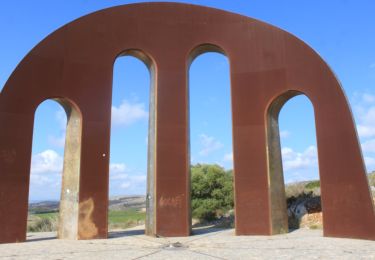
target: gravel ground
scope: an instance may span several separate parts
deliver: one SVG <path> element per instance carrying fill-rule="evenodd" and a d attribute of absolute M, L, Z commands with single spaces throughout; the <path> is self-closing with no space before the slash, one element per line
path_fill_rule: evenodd
<path fill-rule="evenodd" d="M 77 241 L 55 239 L 56 233 L 29 233 L 27 243 L 0 244 L 0 259 L 109 259 L 113 260 L 118 259 L 213 259 L 343 259 L 375 259 L 375 241 L 350 239 L 328 238 L 322 237 L 322 230 L 315 230 L 301 229 L 284 235 L 268 236 L 234 236 L 234 229 L 199 228 L 194 230 L 194 235 L 189 237 L 169 238 L 156 238 L 145 236 L 142 227 L 138 227 L 121 231 L 111 232 L 109 239 Z"/>

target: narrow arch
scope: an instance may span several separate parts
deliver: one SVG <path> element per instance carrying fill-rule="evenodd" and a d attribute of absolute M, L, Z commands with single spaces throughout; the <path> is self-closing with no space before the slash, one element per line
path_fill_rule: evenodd
<path fill-rule="evenodd" d="M 210 43 L 202 43 L 204 44 L 200 44 L 191 49 L 188 55 L 188 60 L 187 58 L 188 66 L 188 72 L 190 71 L 190 67 L 193 62 L 196 58 L 202 54 L 212 52 L 221 54 L 227 57 L 228 57 L 226 52 L 223 48 L 218 45 Z"/>
<path fill-rule="evenodd" d="M 151 55 L 144 51 L 139 49 L 128 49 L 121 52 L 121 53 L 116 56 L 115 60 L 120 57 L 127 56 L 131 56 L 138 59 L 143 62 L 150 72 L 150 76 L 154 76 L 155 74 L 156 67 L 156 63 L 154 59 Z M 153 80 L 152 82 L 151 80 L 151 84 L 154 84 Z"/>
<path fill-rule="evenodd" d="M 78 239 L 79 211 L 79 198 L 80 176 L 81 141 L 82 129 L 82 116 L 78 106 L 71 101 L 65 98 L 50 98 L 52 99 L 47 99 L 40 103 L 34 113 L 34 117 L 39 106 L 47 100 L 52 100 L 58 103 L 64 109 L 66 116 L 66 123 L 65 138 L 63 146 L 64 146 L 64 153 L 62 175 L 58 224 L 57 237 L 63 239 Z"/>
<path fill-rule="evenodd" d="M 278 234 L 288 232 L 288 221 L 287 206 L 285 190 L 284 173 L 282 159 L 282 155 L 280 138 L 279 119 L 280 112 L 286 103 L 295 96 L 302 95 L 308 98 L 309 97 L 300 91 L 290 90 L 273 99 L 273 100 L 269 106 L 266 115 L 266 122 L 267 130 L 266 128 L 267 142 L 267 150 L 269 190 L 271 221 L 271 234 Z"/>
<path fill-rule="evenodd" d="M 155 208 L 156 210 L 155 201 L 155 193 L 156 189 L 155 184 L 155 151 L 156 147 L 155 144 L 156 140 L 155 136 L 156 132 L 156 126 L 155 122 L 156 118 L 156 110 L 155 108 L 156 104 L 155 100 L 156 82 L 156 64 L 153 58 L 148 54 L 142 50 L 136 49 L 129 49 L 122 52 L 116 58 L 115 63 L 119 58 L 128 57 L 132 57 L 141 62 L 146 66 L 148 71 L 149 87 L 145 92 L 149 92 L 139 101 L 143 102 L 148 96 L 148 111 L 147 136 L 146 140 L 147 144 L 147 164 L 146 169 L 147 173 L 146 182 L 146 209 L 145 232 L 148 235 L 155 235 Z M 129 90 L 128 86 L 120 87 L 117 93 L 114 88 L 112 91 L 112 108 L 113 106 L 115 97 L 120 91 L 124 93 Z M 131 89 L 138 95 L 142 90 Z M 144 145 L 144 139 L 142 139 L 142 143 L 139 143 L 140 147 Z M 113 145 L 113 134 L 111 134 L 111 142 Z M 128 72 L 124 71 L 124 75 L 127 79 L 126 73 Z M 112 151 L 111 153 L 111 159 L 112 157 Z M 142 195 L 141 193 L 136 195 Z"/>
<path fill-rule="evenodd" d="M 233 188 L 229 191 L 220 186 L 224 184 L 220 182 L 210 184 L 221 190 L 221 193 L 230 196 L 221 206 L 216 212 L 207 209 L 202 210 L 206 202 L 204 196 L 200 195 L 201 191 L 195 189 L 198 185 L 197 181 L 207 182 L 206 175 L 210 172 L 214 173 L 226 182 L 233 179 L 232 141 L 230 83 L 229 60 L 224 50 L 219 46 L 212 44 L 201 44 L 194 48 L 189 54 L 187 75 L 188 81 L 188 108 L 189 152 L 190 172 L 189 176 L 190 204 L 190 220 L 194 219 L 197 220 L 205 213 L 207 219 L 218 217 L 218 216 L 233 219 Z M 212 196 L 212 200 L 217 199 Z M 220 114 L 219 118 L 216 113 Z M 194 235 L 194 229 L 192 231 Z"/>

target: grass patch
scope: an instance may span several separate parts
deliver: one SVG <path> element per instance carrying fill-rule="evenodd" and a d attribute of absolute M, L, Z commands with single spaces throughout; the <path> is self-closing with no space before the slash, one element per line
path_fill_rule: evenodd
<path fill-rule="evenodd" d="M 139 225 L 146 223 L 145 222 L 146 213 L 145 212 L 134 209 L 127 209 L 129 210 L 116 211 L 112 211 L 114 210 L 109 211 L 109 228 L 110 230 L 117 229 L 124 229 L 132 227 Z"/>
<path fill-rule="evenodd" d="M 29 219 L 27 227 L 28 232 L 45 232 L 56 231 L 58 227 L 58 214 L 56 213 L 41 213 L 37 214 L 30 214 Z"/>
<path fill-rule="evenodd" d="M 60 213 L 56 212 L 49 212 L 47 213 L 35 213 L 31 215 L 35 215 L 33 216 L 43 219 L 45 219 L 58 218 L 58 214 Z"/>
<path fill-rule="evenodd" d="M 322 227 L 321 226 L 317 224 L 312 224 L 314 225 L 310 225 L 309 228 L 314 230 L 318 229 L 322 229 Z"/>
<path fill-rule="evenodd" d="M 110 210 L 108 217 L 109 225 L 109 229 L 123 229 L 139 225 L 146 223 L 145 222 L 146 213 L 142 211 L 134 209 L 129 209 L 125 210 L 118 211 Z M 47 212 L 45 213 L 32 213 L 29 215 L 28 228 L 28 232 L 39 232 L 56 231 L 58 226 L 58 222 L 59 212 Z"/>
<path fill-rule="evenodd" d="M 129 210 L 117 211 L 109 211 L 109 223 L 121 223 L 125 221 L 140 221 L 145 220 L 146 213 L 135 209 L 127 209 Z"/>

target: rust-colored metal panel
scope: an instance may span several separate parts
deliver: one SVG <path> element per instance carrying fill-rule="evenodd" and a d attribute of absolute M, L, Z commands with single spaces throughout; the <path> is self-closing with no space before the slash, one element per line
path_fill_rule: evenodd
<path fill-rule="evenodd" d="M 117 56 L 123 53 L 141 53 L 149 59 L 154 71 L 154 81 L 155 123 L 150 132 L 154 137 L 153 149 L 149 154 L 154 157 L 150 171 L 155 173 L 153 180 L 155 186 L 151 195 L 155 214 L 148 234 L 166 236 L 185 236 L 190 234 L 190 221 L 188 101 L 187 70 L 193 56 L 207 49 L 201 46 L 215 46 L 227 55 L 230 61 L 232 106 L 235 185 L 236 231 L 238 235 L 266 235 L 277 233 L 275 220 L 281 217 L 274 214 L 276 208 L 272 196 L 269 173 L 270 158 L 267 149 L 270 140 L 267 134 L 269 108 L 275 101 L 293 91 L 305 94 L 311 100 L 315 111 L 324 223 L 324 235 L 329 236 L 375 239 L 375 219 L 360 148 L 347 100 L 334 74 L 319 56 L 304 43 L 288 33 L 265 23 L 250 18 L 214 9 L 193 5 L 170 3 L 144 3 L 110 8 L 86 16 L 64 26 L 50 35 L 34 48 L 20 63 L 7 82 L 0 95 L 0 242 L 13 242 L 25 240 L 29 178 L 34 110 L 44 99 L 54 98 L 74 104 L 81 115 L 81 155 L 78 159 L 80 172 L 77 239 L 105 238 L 107 234 L 108 180 L 112 74 L 113 63 Z"/>

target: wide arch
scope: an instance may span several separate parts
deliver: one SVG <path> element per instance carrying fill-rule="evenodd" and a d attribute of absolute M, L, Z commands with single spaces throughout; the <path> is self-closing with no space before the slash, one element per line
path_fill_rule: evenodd
<path fill-rule="evenodd" d="M 374 209 L 370 197 L 361 153 L 351 113 L 341 86 L 328 66 L 310 47 L 292 35 L 278 28 L 247 17 L 215 9 L 192 5 L 172 3 L 144 3 L 120 6 L 99 11 L 80 18 L 62 27 L 47 37 L 28 53 L 9 78 L 0 95 L 0 223 L 3 231 L 0 237 L 0 242 L 24 241 L 25 226 L 19 226 L 19 219 L 4 218 L 4 209 L 8 214 L 15 215 L 26 210 L 25 200 L 27 177 L 29 171 L 33 107 L 46 97 L 59 96 L 73 99 L 80 108 L 83 117 L 82 126 L 79 207 L 79 238 L 83 239 L 107 237 L 108 156 L 109 150 L 112 72 L 114 58 L 125 49 L 134 48 L 150 53 L 157 63 L 155 110 L 155 200 L 156 206 L 154 235 L 169 236 L 189 236 L 188 183 L 188 164 L 187 63 L 186 58 L 191 50 L 199 43 L 211 42 L 224 47 L 230 58 L 236 210 L 236 233 L 245 235 L 254 234 L 271 234 L 267 169 L 265 122 L 264 114 L 270 101 L 277 94 L 289 89 L 296 89 L 305 93 L 310 97 L 315 108 L 321 178 L 326 186 L 321 188 L 329 191 L 334 185 L 337 192 L 348 196 L 338 197 L 329 192 L 324 194 L 331 203 L 325 205 L 325 235 L 375 239 Z M 353 212 L 361 212 L 361 218 L 356 217 Z M 344 210 L 333 205 L 345 205 Z M 336 210 L 342 215 L 336 220 Z"/>

